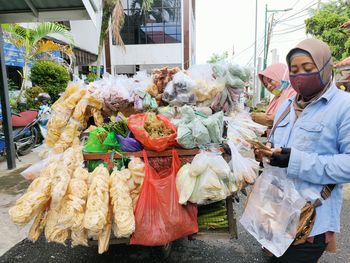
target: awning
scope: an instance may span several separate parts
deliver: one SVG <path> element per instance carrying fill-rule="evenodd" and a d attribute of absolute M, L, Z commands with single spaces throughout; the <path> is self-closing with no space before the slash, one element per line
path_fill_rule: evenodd
<path fill-rule="evenodd" d="M 18 23 L 33 22 L 56 21 L 85 20 L 92 20 L 96 26 L 98 11 L 101 5 L 101 0 L 2 0 L 0 3 L 0 24 L 5 23 Z"/>
<path fill-rule="evenodd" d="M 102 0 L 0 0 L 0 24 L 9 23 L 41 22 L 46 21 L 59 21 L 82 20 L 92 20 L 96 27 L 99 28 L 100 19 L 102 14 L 101 9 L 101 4 Z M 11 121 L 11 115 L 9 102 L 7 76 L 6 72 L 4 51 L 3 34 L 1 27 L 0 28 L 0 92 L 4 131 L 5 136 L 7 159 L 8 169 L 12 169 L 16 167 L 12 128 Z"/>

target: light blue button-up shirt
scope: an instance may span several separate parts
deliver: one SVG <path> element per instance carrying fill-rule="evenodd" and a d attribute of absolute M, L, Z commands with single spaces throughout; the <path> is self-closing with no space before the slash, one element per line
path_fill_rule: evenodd
<path fill-rule="evenodd" d="M 299 118 L 295 121 L 296 118 L 292 103 L 294 97 L 285 102 L 280 108 L 276 114 L 275 121 L 278 120 L 287 107 L 291 107 L 291 111 L 278 125 L 270 140 L 274 145 L 274 147 L 289 147 L 292 149 L 289 163 L 287 170 L 288 177 L 293 178 L 297 189 L 301 192 L 309 191 L 319 194 L 325 184 L 337 184 L 331 195 L 328 199 L 324 200 L 322 205 L 316 209 L 316 220 L 310 236 L 314 236 L 329 231 L 340 232 L 340 216 L 342 201 L 342 184 L 350 182 L 350 94 L 339 90 L 333 83 L 321 98 L 313 102 L 304 109 Z"/>

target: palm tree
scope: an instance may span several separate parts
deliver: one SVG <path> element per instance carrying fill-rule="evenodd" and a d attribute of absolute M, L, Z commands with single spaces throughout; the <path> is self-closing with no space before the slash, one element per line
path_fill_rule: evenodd
<path fill-rule="evenodd" d="M 97 77 L 100 77 L 100 69 L 104 44 L 106 39 L 109 35 L 109 30 L 111 26 L 113 36 L 117 45 L 124 47 L 124 43 L 120 33 L 124 24 L 124 9 L 121 0 L 103 0 L 102 3 L 103 8 L 102 13 L 101 29 L 100 34 L 98 50 L 97 69 Z M 141 9 L 145 11 L 150 10 L 154 0 L 143 0 L 141 7 Z M 111 23 L 109 22 L 111 17 Z"/>
<path fill-rule="evenodd" d="M 11 43 L 24 52 L 24 61 L 23 74 L 21 74 L 22 79 L 22 83 L 19 95 L 17 99 L 16 103 L 20 102 L 21 97 L 28 81 L 29 75 L 29 64 L 34 60 L 40 58 L 40 56 L 56 51 L 59 51 L 69 56 L 72 62 L 73 55 L 73 51 L 70 46 L 62 45 L 46 39 L 49 35 L 54 34 L 58 34 L 66 38 L 69 44 L 73 44 L 73 38 L 70 32 L 62 25 L 55 23 L 47 22 L 39 23 L 36 27 L 32 28 L 25 28 L 17 24 L 3 24 L 2 27 L 6 36 Z"/>

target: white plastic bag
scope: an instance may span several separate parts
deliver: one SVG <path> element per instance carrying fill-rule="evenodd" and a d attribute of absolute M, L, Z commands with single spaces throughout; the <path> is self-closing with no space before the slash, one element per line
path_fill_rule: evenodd
<path fill-rule="evenodd" d="M 179 197 L 179 203 L 182 204 L 186 204 L 193 192 L 196 182 L 197 178 L 192 176 L 190 176 L 190 164 L 184 164 L 178 172 L 176 178 L 176 184 L 177 190 Z"/>
<path fill-rule="evenodd" d="M 293 181 L 287 177 L 286 169 L 271 166 L 264 164 L 265 169 L 262 175 L 257 179 L 250 195 L 245 209 L 240 222 L 247 231 L 254 236 L 261 245 L 278 257 L 282 256 L 292 243 L 296 235 L 301 209 L 305 204 L 305 200 L 301 196 L 295 188 Z"/>
<path fill-rule="evenodd" d="M 230 193 L 227 187 L 212 170 L 209 167 L 205 172 L 198 177 L 192 194 L 189 200 L 190 202 L 198 204 L 206 204 L 212 202 L 224 200 Z"/>

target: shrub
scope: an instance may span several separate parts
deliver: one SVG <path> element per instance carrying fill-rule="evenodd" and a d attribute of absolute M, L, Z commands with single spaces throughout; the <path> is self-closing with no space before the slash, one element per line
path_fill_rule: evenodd
<path fill-rule="evenodd" d="M 97 75 L 95 73 L 91 72 L 87 75 L 86 80 L 86 81 L 90 83 L 90 82 L 94 82 L 97 78 Z"/>
<path fill-rule="evenodd" d="M 59 97 L 59 93 L 63 92 L 67 86 L 70 77 L 69 73 L 65 67 L 59 64 L 52 61 L 46 60 L 38 60 L 33 63 L 31 70 L 31 80 L 33 85 L 42 87 L 43 91 L 48 93 L 51 97 L 52 101 L 56 101 Z"/>
<path fill-rule="evenodd" d="M 36 102 L 35 104 L 35 99 L 39 94 L 44 92 L 44 91 L 41 87 L 37 86 L 33 86 L 35 87 L 27 88 L 25 91 L 24 95 L 27 101 L 27 105 L 28 109 L 38 109 L 40 105 L 39 106 Z"/>

